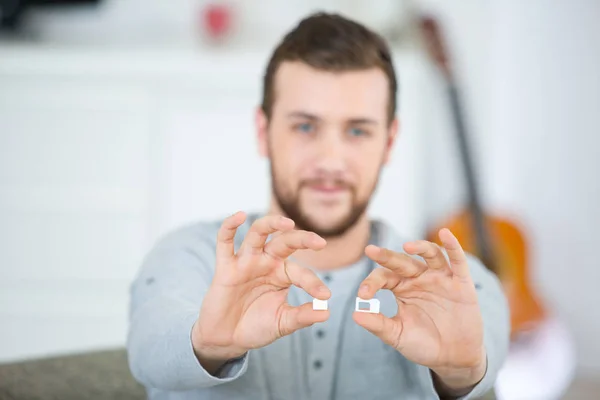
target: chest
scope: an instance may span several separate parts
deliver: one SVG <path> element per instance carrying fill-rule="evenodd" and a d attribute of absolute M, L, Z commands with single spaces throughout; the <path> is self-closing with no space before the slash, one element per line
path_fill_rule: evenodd
<path fill-rule="evenodd" d="M 274 399 L 385 399 L 414 399 L 429 398 L 423 395 L 423 391 L 427 386 L 427 371 L 418 366 L 407 361 L 401 354 L 355 323 L 352 319 L 355 304 L 356 292 L 353 287 L 343 291 L 336 291 L 337 295 L 330 300 L 330 317 L 328 321 L 314 325 L 281 339 L 258 351 L 261 355 L 255 358 L 257 365 L 261 370 L 265 386 Z M 395 315 L 397 310 L 396 302 L 391 292 L 381 291 L 376 296 L 381 302 L 381 313 L 389 317 Z M 313 300 L 307 295 L 300 293 L 298 289 L 290 293 L 289 304 L 296 305 Z"/>

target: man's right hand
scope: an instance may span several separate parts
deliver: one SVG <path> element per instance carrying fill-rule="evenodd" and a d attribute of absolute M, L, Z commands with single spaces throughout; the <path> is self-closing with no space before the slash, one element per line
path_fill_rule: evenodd
<path fill-rule="evenodd" d="M 314 272 L 290 262 L 286 259 L 298 249 L 321 250 L 327 242 L 315 233 L 294 229 L 294 221 L 281 216 L 266 216 L 254 221 L 236 255 L 234 249 L 234 237 L 238 227 L 245 221 L 246 215 L 240 211 L 223 222 L 218 234 L 216 253 L 216 266 L 214 278 L 204 298 L 199 317 L 192 330 L 192 342 L 195 353 L 204 367 L 211 373 L 226 361 L 243 355 L 249 350 L 263 347 L 282 337 L 315 323 L 327 320 L 330 312 L 313 310 L 311 302 L 295 307 L 290 306 L 286 300 L 291 284 L 300 287 L 313 297 L 325 301 L 332 294 Z M 269 235 L 273 235 L 272 239 L 266 244 Z"/>

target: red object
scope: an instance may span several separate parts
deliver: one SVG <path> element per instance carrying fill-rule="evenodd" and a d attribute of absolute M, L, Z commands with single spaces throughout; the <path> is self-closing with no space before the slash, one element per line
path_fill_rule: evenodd
<path fill-rule="evenodd" d="M 213 4 L 215 3 L 206 5 L 203 11 L 203 25 L 208 35 L 214 38 L 219 38 L 225 35 L 230 30 L 232 21 L 231 10 L 229 6 L 222 4 Z"/>

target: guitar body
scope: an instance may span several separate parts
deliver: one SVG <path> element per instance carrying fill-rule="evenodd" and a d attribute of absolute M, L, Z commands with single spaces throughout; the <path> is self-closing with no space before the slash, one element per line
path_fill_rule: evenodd
<path fill-rule="evenodd" d="M 524 235 L 514 223 L 506 219 L 486 213 L 480 198 L 475 172 L 472 163 L 469 141 L 464 120 L 462 103 L 439 26 L 436 20 L 430 17 L 423 17 L 421 21 L 421 30 L 430 55 L 445 79 L 464 174 L 468 197 L 467 207 L 426 234 L 427 240 L 440 244 L 438 233 L 442 226 L 450 229 L 458 239 L 465 251 L 479 258 L 485 266 L 497 275 L 503 287 L 508 300 L 511 316 L 511 335 L 513 339 L 519 333 L 535 329 L 548 318 L 547 313 L 529 285 L 527 244 Z"/>
<path fill-rule="evenodd" d="M 511 316 L 511 333 L 513 337 L 520 332 L 528 331 L 537 327 L 546 318 L 546 313 L 541 303 L 537 298 L 534 291 L 530 290 L 527 264 L 528 260 L 528 254 L 524 236 L 518 227 L 510 221 L 501 217 L 484 214 L 483 221 L 489 236 L 490 245 L 494 255 L 495 265 L 493 272 L 499 277 L 508 300 Z M 450 218 L 438 227 L 428 232 L 426 240 L 441 244 L 437 234 L 442 227 L 450 229 L 457 238 L 465 251 L 475 256 L 478 255 L 472 215 L 469 210 L 464 210 Z"/>
<path fill-rule="evenodd" d="M 569 385 L 575 369 L 575 353 L 573 343 L 564 324 L 545 308 L 529 284 L 528 263 L 528 248 L 524 233 L 513 221 L 486 212 L 484 203 L 481 199 L 471 155 L 466 125 L 464 121 L 462 102 L 438 22 L 432 17 L 421 17 L 420 22 L 421 34 L 429 54 L 443 76 L 452 113 L 458 148 L 464 175 L 467 196 L 464 209 L 424 233 L 427 240 L 440 244 L 438 233 L 444 226 L 452 231 L 466 252 L 478 257 L 489 270 L 496 274 L 500 281 L 509 304 L 511 327 L 511 345 L 504 365 L 499 374 L 494 394 L 499 400 L 526 399 L 559 399 Z"/>

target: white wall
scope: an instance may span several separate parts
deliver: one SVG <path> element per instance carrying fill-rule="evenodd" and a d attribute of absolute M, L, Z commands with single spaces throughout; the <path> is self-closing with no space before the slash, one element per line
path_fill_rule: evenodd
<path fill-rule="evenodd" d="M 466 116 L 486 209 L 492 213 L 513 218 L 520 223 L 529 246 L 531 281 L 535 290 L 542 296 L 551 312 L 555 313 L 570 327 L 575 340 L 579 373 L 600 374 L 600 345 L 596 344 L 600 333 L 600 296 L 597 287 L 600 277 L 595 245 L 596 229 L 600 222 L 600 180 L 597 175 L 600 170 L 600 48 L 600 3 L 594 0 L 564 2 L 504 0 L 485 2 L 470 1 L 425 1 L 430 9 L 441 17 L 448 34 L 466 109 Z M 464 204 L 464 191 L 454 134 L 450 127 L 445 94 L 441 86 L 435 89 L 431 129 L 427 133 L 426 146 L 432 159 L 427 165 L 428 214 L 434 221 Z"/>
<path fill-rule="evenodd" d="M 168 100 L 161 107 L 161 129 L 168 133 L 164 145 L 168 175 L 162 202 L 165 211 L 163 227 L 171 228 L 193 219 L 214 218 L 215 213 L 225 216 L 239 209 L 264 211 L 267 207 L 270 193 L 268 164 L 258 156 L 253 125 L 255 111 L 259 97 L 262 59 L 243 60 L 244 68 L 237 73 L 246 82 L 229 91 L 220 87 L 209 94 L 193 86 L 165 93 Z M 404 120 L 403 133 L 393 153 L 391 162 L 384 171 L 380 186 L 373 201 L 371 210 L 373 215 L 387 220 L 407 235 L 413 236 L 418 234 L 423 222 L 420 204 L 420 147 L 421 143 L 419 135 L 427 121 L 425 100 L 420 94 L 427 84 L 421 72 L 422 58 L 409 54 L 400 54 L 396 62 L 401 68 L 403 90 L 400 101 L 403 105 L 402 112 Z"/>
<path fill-rule="evenodd" d="M 264 38 L 263 48 L 245 55 L 204 55 L 188 45 L 196 41 L 188 29 L 189 13 L 197 4 L 190 0 L 173 3 L 112 0 L 100 14 L 33 16 L 56 43 L 66 40 L 81 45 L 70 50 L 44 46 L 0 50 L 0 221 L 0 278 L 0 359 L 4 359 L 122 343 L 126 326 L 127 285 L 145 251 L 158 234 L 189 219 L 228 213 L 233 208 L 260 207 L 266 198 L 266 175 L 257 182 L 256 196 L 245 200 L 238 196 L 216 197 L 221 182 L 217 174 L 205 174 L 233 134 L 246 147 L 237 157 L 248 163 L 247 176 L 263 173 L 265 165 L 255 157 L 250 118 L 258 90 L 256 76 L 272 39 Z M 578 344 L 580 369 L 587 373 L 600 373 L 598 296 L 595 286 L 599 280 L 593 240 L 600 216 L 597 206 L 600 195 L 599 165 L 600 45 L 600 3 L 593 0 L 566 2 L 499 0 L 484 2 L 473 0 L 421 0 L 423 4 L 443 18 L 458 69 L 486 202 L 492 211 L 513 213 L 525 223 L 532 248 L 531 268 L 535 285 L 550 305 L 570 324 Z M 436 86 L 433 73 L 418 56 L 401 56 L 402 96 L 401 103 L 405 129 L 373 209 L 410 235 L 419 231 L 428 219 L 435 220 L 462 203 L 462 191 L 453 138 L 442 87 Z M 272 30 L 282 29 L 283 22 L 313 3 L 295 2 Z M 130 14 L 140 11 L 138 29 L 128 23 Z M 139 50 L 151 43 L 164 47 L 160 52 Z M 224 89 L 236 91 L 236 101 L 223 97 Z M 238 178 L 232 169 L 222 171 L 227 179 Z M 216 79 L 224 67 L 231 80 Z M 254 21 L 269 15 L 254 9 Z M 136 52 L 128 51 L 127 45 L 136 44 Z M 87 41 L 97 50 L 85 50 Z M 110 25 L 110 35 L 101 29 Z"/>
<path fill-rule="evenodd" d="M 279 38 L 292 26 L 298 22 L 298 17 L 317 10 L 336 10 L 374 26 L 398 25 L 405 22 L 405 8 L 410 2 L 406 0 L 376 0 L 377 7 L 372 7 L 372 3 L 358 0 L 154 0 L 150 3 L 145 0 L 103 0 L 98 7 L 73 7 L 66 11 L 63 7 L 55 10 L 33 9 L 26 20 L 31 34 L 35 37 L 43 37 L 44 42 L 119 47 L 132 46 L 156 48 L 190 47 L 205 44 L 202 26 L 202 11 L 207 4 L 227 4 L 233 12 L 232 30 L 227 41 L 228 47 L 241 49 L 259 44 L 270 44 Z"/>
<path fill-rule="evenodd" d="M 495 1 L 493 9 L 491 77 L 489 130 L 481 146 L 490 165 L 486 188 L 492 204 L 499 209 L 513 210 L 525 222 L 532 249 L 533 279 L 550 306 L 571 326 L 577 344 L 579 365 L 582 372 L 600 374 L 600 317 L 598 285 L 600 278 L 597 250 L 597 228 L 600 223 L 600 134 L 600 1 L 582 0 L 570 2 L 520 1 Z"/>
<path fill-rule="evenodd" d="M 149 103 L 143 92 L 132 86 L 121 86 L 116 83 L 47 73 L 30 74 L 4 67 L 0 76 L 0 222 L 0 359 L 7 359 L 123 342 L 124 314 L 116 304 L 126 304 L 127 286 L 147 245 L 149 205 L 149 132 L 151 128 Z"/>
<path fill-rule="evenodd" d="M 0 221 L 0 360 L 124 345 L 127 326 L 128 287 L 144 255 L 157 237 L 183 224 L 197 220 L 218 218 L 239 210 L 264 210 L 267 205 L 269 181 L 265 163 L 257 156 L 252 117 L 259 100 L 260 78 L 268 52 L 263 51 L 205 56 L 185 51 L 163 52 L 49 49 L 28 46 L 0 49 Z M 407 235 L 416 235 L 421 224 L 419 204 L 419 132 L 423 130 L 425 103 L 419 95 L 426 83 L 421 74 L 423 60 L 413 54 L 400 54 L 397 59 L 402 76 L 405 129 L 372 207 L 373 214 L 384 217 Z"/>

